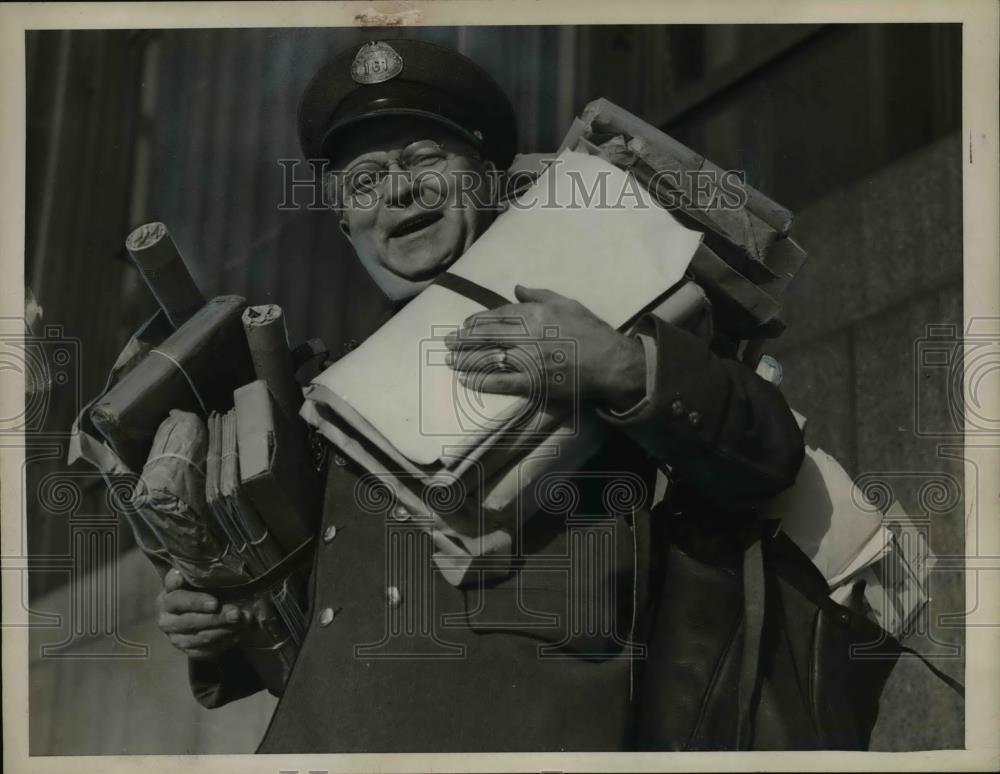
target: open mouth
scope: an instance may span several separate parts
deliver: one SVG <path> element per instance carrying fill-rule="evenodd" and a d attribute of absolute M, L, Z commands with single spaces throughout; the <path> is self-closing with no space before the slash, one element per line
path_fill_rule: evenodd
<path fill-rule="evenodd" d="M 402 221 L 393 228 L 389 235 L 390 239 L 404 237 L 416 233 L 432 225 L 438 221 L 443 217 L 441 213 L 436 212 L 418 213 L 417 214 Z"/>

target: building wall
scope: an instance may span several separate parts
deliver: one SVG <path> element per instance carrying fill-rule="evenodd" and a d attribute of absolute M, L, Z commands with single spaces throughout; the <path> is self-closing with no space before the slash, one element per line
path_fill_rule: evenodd
<path fill-rule="evenodd" d="M 277 700 L 264 692 L 215 710 L 204 709 L 192 699 L 187 678 L 187 663 L 157 628 L 154 604 L 160 586 L 158 576 L 144 556 L 134 547 L 122 554 L 116 565 L 116 578 L 100 570 L 89 572 L 74 588 L 64 584 L 37 601 L 34 609 L 59 617 L 54 621 L 39 621 L 30 633 L 29 693 L 30 699 L 29 748 L 32 755 L 81 755 L 233 753 L 252 753 L 263 735 Z M 81 632 L 89 627 L 80 614 L 94 616 L 94 603 L 102 598 L 111 602 L 107 609 L 114 617 L 114 634 Z"/>
<path fill-rule="evenodd" d="M 962 331 L 961 139 L 956 132 L 898 160 L 875 173 L 825 197 L 799 213 L 796 229 L 811 258 L 790 292 L 787 313 L 792 324 L 780 343 L 770 349 L 784 367 L 782 389 L 793 407 L 808 418 L 806 441 L 836 457 L 852 476 L 873 476 L 886 483 L 909 515 L 926 522 L 932 551 L 941 558 L 964 555 L 964 463 L 961 458 L 961 439 L 950 402 L 948 374 L 920 367 L 917 347 L 932 325 L 952 325 Z M 963 746 L 962 703 L 920 664 L 906 658 L 896 670 L 883 698 L 881 721 L 873 742 L 875 749 Z M 963 575 L 955 570 L 930 574 L 928 631 L 908 643 L 925 654 L 936 654 L 935 665 L 963 682 L 964 672 L 962 616 L 966 608 Z M 952 439 L 917 436 L 921 428 L 950 428 Z M 920 722 L 914 722 L 913 707 L 921 707 Z M 944 486 L 940 501 L 933 494 L 936 486 Z"/>

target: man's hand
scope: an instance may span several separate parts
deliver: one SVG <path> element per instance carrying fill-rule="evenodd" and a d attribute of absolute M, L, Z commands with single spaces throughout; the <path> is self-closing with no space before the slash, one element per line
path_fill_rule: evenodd
<path fill-rule="evenodd" d="M 249 614 L 233 604 L 223 605 L 220 611 L 218 600 L 209 594 L 183 589 L 183 576 L 175 569 L 170 569 L 164 579 L 164 588 L 157 597 L 158 625 L 174 646 L 191 658 L 200 659 L 214 659 L 238 643 L 249 622 Z"/>
<path fill-rule="evenodd" d="M 569 400 L 578 389 L 580 399 L 594 401 L 609 409 L 624 410 L 638 403 L 645 393 L 645 356 L 640 342 L 615 330 L 578 302 L 548 290 L 516 286 L 515 293 L 518 303 L 479 313 L 467 319 L 457 334 L 449 334 L 445 341 L 449 351 L 448 364 L 460 373 L 459 379 L 465 384 L 482 392 L 530 396 L 538 393 L 540 385 L 534 382 L 544 378 L 547 397 L 556 400 Z M 575 347 L 566 347 L 566 340 L 575 342 Z"/>

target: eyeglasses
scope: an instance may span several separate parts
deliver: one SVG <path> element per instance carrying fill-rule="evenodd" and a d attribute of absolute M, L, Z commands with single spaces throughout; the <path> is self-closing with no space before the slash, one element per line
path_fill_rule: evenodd
<path fill-rule="evenodd" d="M 391 164 L 399 167 L 401 171 L 412 173 L 435 172 L 443 171 L 450 157 L 458 154 L 449 153 L 443 144 L 428 140 L 421 140 L 412 143 L 399 150 L 373 154 L 353 164 L 342 172 L 342 189 L 345 202 L 351 202 L 361 197 L 378 196 L 378 190 L 391 171 Z M 479 159 L 478 154 L 468 152 L 464 154 Z"/>

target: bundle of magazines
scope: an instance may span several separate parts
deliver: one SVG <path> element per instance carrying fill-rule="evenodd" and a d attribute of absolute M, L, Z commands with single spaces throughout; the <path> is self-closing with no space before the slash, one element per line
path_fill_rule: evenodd
<path fill-rule="evenodd" d="M 112 370 L 106 388 L 81 413 L 74 428 L 70 459 L 85 458 L 111 479 L 124 476 L 133 483 L 133 495 L 125 512 L 138 544 L 163 575 L 172 567 L 181 573 L 187 586 L 237 604 L 249 615 L 249 629 L 240 646 L 270 692 L 281 693 L 306 630 L 305 567 L 310 557 L 321 492 L 321 479 L 310 448 L 308 427 L 297 414 L 302 400 L 281 308 L 274 305 L 250 306 L 238 295 L 203 300 L 163 224 L 140 226 L 125 244 L 160 304 L 160 311 L 131 338 Z"/>

